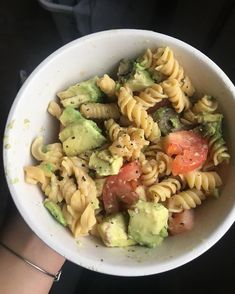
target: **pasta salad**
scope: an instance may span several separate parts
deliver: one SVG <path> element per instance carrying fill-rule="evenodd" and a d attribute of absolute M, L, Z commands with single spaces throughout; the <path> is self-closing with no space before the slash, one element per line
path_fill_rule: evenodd
<path fill-rule="evenodd" d="M 208 94 L 199 96 L 189 78 L 169 47 L 162 47 L 154 49 L 147 49 L 143 54 L 132 60 L 124 59 L 120 61 L 115 76 L 111 77 L 107 74 L 101 77 L 97 76 L 69 87 L 57 93 L 58 101 L 50 101 L 47 111 L 59 121 L 58 141 L 51 144 L 45 144 L 42 137 L 35 138 L 31 146 L 31 153 L 39 164 L 24 167 L 26 183 L 39 184 L 45 196 L 43 200 L 44 206 L 59 223 L 69 229 L 75 238 L 91 234 L 101 239 L 107 247 L 119 247 L 137 245 L 152 247 L 158 245 L 169 235 L 179 234 L 192 229 L 194 222 L 194 209 L 208 198 L 219 197 L 222 180 L 218 172 L 218 166 L 229 163 L 230 156 L 223 137 L 222 126 L 223 115 L 219 112 L 217 100 Z"/>

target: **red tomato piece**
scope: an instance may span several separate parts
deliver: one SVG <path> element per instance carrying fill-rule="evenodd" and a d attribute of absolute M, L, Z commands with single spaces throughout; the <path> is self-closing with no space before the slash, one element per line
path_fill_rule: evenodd
<path fill-rule="evenodd" d="M 166 153 L 170 156 L 176 156 L 173 161 L 172 166 L 172 171 L 173 175 L 183 174 L 194 170 L 200 167 L 204 163 L 207 158 L 208 150 L 208 145 L 207 140 L 203 138 L 200 134 L 197 134 L 191 131 L 181 131 L 172 133 L 165 137 L 164 146 Z"/>
<path fill-rule="evenodd" d="M 103 189 L 102 197 L 104 205 L 105 211 L 109 214 L 116 213 L 120 210 L 123 205 L 121 204 L 125 204 L 125 209 L 133 204 L 138 200 L 138 196 L 135 190 L 138 184 L 137 180 L 140 176 L 140 167 L 138 162 L 132 162 L 122 167 L 118 175 L 110 176 L 107 179 Z"/>
<path fill-rule="evenodd" d="M 194 212 L 191 208 L 190 210 L 184 210 L 183 212 L 179 213 L 173 213 L 169 220 L 169 224 L 168 229 L 171 235 L 174 235 L 183 233 L 192 229 L 194 225 Z"/>

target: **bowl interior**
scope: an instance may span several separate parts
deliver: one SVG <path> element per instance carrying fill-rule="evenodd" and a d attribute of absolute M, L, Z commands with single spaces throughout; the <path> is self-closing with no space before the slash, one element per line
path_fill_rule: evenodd
<path fill-rule="evenodd" d="M 170 37 L 152 32 L 137 30 L 114 30 L 95 34 L 79 39 L 61 48 L 44 61 L 30 76 L 18 94 L 10 113 L 4 139 L 4 157 L 6 175 L 12 196 L 20 212 L 26 221 L 36 234 L 50 246 L 71 261 L 87 268 L 105 273 L 128 276 L 145 275 L 162 272 L 174 268 L 191 260 L 210 248 L 228 229 L 235 219 L 234 198 L 235 183 L 232 178 L 235 171 L 233 156 L 232 158 L 226 183 L 221 197 L 217 200 L 207 200 L 196 212 L 196 224 L 194 229 L 188 233 L 179 236 L 167 238 L 159 248 L 151 249 L 136 247 L 108 249 L 92 237 L 81 238 L 79 244 L 75 241 L 69 232 L 55 222 L 49 215 L 42 205 L 42 193 L 37 186 L 26 184 L 24 180 L 23 167 L 34 162 L 30 154 L 30 145 L 33 139 L 40 134 L 44 135 L 47 143 L 52 143 L 56 138 L 57 123 L 46 111 L 48 102 L 56 97 L 56 92 L 63 89 L 72 84 L 94 76 L 112 72 L 116 67 L 121 58 L 135 57 L 148 47 L 153 48 L 160 46 L 170 46 L 192 80 L 194 85 L 198 91 L 215 96 L 220 103 L 225 119 L 226 136 L 231 154 L 235 149 L 235 133 L 233 132 L 235 101 L 234 87 L 224 73 L 210 60 L 194 48 L 180 41 Z"/>

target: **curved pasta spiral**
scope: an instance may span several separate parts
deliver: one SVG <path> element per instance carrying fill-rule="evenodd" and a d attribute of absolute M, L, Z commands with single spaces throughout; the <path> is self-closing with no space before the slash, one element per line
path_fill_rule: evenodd
<path fill-rule="evenodd" d="M 144 151 L 144 155 L 145 155 L 147 159 L 156 159 L 156 155 L 158 153 L 156 152 L 163 151 L 163 149 L 161 140 L 158 141 L 158 142 L 150 144 L 149 147 L 148 145 Z"/>
<path fill-rule="evenodd" d="M 155 69 L 161 72 L 165 75 L 168 76 L 168 79 L 177 79 L 181 87 L 182 91 L 188 95 L 188 96 L 192 96 L 195 91 L 191 81 L 188 76 L 185 75 L 183 68 L 175 58 L 173 52 L 169 47 L 164 47 L 166 48 L 158 48 L 156 52 L 153 56 L 154 60 L 154 62 L 156 65 Z"/>
<path fill-rule="evenodd" d="M 164 99 L 168 98 L 166 94 L 164 94 L 162 86 L 159 84 L 155 84 L 150 87 L 147 88 L 139 93 L 138 96 L 134 96 L 134 99 L 138 102 L 146 109 L 147 109 L 154 106 L 155 104 L 160 102 Z"/>
<path fill-rule="evenodd" d="M 49 199 L 56 203 L 61 202 L 63 199 L 62 192 L 61 194 L 60 188 L 59 181 L 55 175 L 53 173 L 50 179 L 47 183 L 43 183 L 45 184 L 41 186 L 41 188 L 42 190 Z"/>
<path fill-rule="evenodd" d="M 150 186 L 157 182 L 158 178 L 158 168 L 156 160 L 152 159 L 150 160 L 146 160 L 144 156 L 144 154 L 142 158 L 140 156 L 141 170 L 141 175 L 140 179 L 143 185 L 148 186 Z"/>
<path fill-rule="evenodd" d="M 25 177 L 25 181 L 30 184 L 35 184 L 39 183 L 43 185 L 44 184 L 46 183 L 46 177 L 44 171 L 38 166 L 26 166 L 28 167 L 24 167 Z"/>
<path fill-rule="evenodd" d="M 188 185 L 191 189 L 195 187 L 198 190 L 202 190 L 202 189 L 206 191 L 214 190 L 215 188 L 220 186 L 222 185 L 222 181 L 220 177 L 217 172 L 206 172 L 194 171 L 196 172 L 191 172 L 183 175 Z"/>
<path fill-rule="evenodd" d="M 127 116 L 130 121 L 133 121 L 138 128 L 142 128 L 144 130 L 145 136 L 148 140 L 153 141 L 155 141 L 159 139 L 161 134 L 159 127 L 157 123 L 153 121 L 152 117 L 147 114 L 147 113 L 140 104 L 136 102 L 129 90 L 121 86 L 120 91 L 118 97 L 118 104 L 122 113 L 123 114 Z"/>
<path fill-rule="evenodd" d="M 96 81 L 97 85 L 101 90 L 103 92 L 108 96 L 111 97 L 115 96 L 116 89 L 116 85 L 115 81 L 106 74 L 101 78 Z"/>
<path fill-rule="evenodd" d="M 151 50 L 151 49 L 148 48 L 145 52 L 143 56 L 141 57 L 139 62 L 141 66 L 147 69 L 151 67 L 153 59 L 153 54 Z"/>
<path fill-rule="evenodd" d="M 161 152 L 157 152 L 156 157 L 156 161 L 158 166 L 159 176 L 161 177 L 170 175 L 172 171 L 172 158 L 163 152 L 159 151 Z"/>
<path fill-rule="evenodd" d="M 213 113 L 217 110 L 218 106 L 218 102 L 212 97 L 208 95 L 205 95 L 195 103 L 192 110 L 194 113 L 198 114 L 206 112 L 207 113 Z"/>
<path fill-rule="evenodd" d="M 190 125 L 194 125 L 198 123 L 198 115 L 194 113 L 192 109 L 191 108 L 183 112 L 183 117 L 181 118 L 181 122 L 185 125 L 192 126 Z"/>
<path fill-rule="evenodd" d="M 156 202 L 163 201 L 161 202 L 167 201 L 165 200 L 178 192 L 181 188 L 181 182 L 178 180 L 174 178 L 169 178 L 162 181 L 161 182 L 150 187 L 149 186 L 148 192 L 151 199 L 155 202 Z"/>
<path fill-rule="evenodd" d="M 57 103 L 54 101 L 50 101 L 50 102 L 47 109 L 50 114 L 55 117 L 59 119 L 60 116 L 62 112 L 62 110 L 58 103 Z"/>
<path fill-rule="evenodd" d="M 109 138 L 113 143 L 113 141 L 117 140 L 117 139 L 120 135 L 125 133 L 125 128 L 122 127 L 118 124 L 112 119 L 110 119 L 104 122 L 104 124 Z"/>
<path fill-rule="evenodd" d="M 109 118 L 115 119 L 119 119 L 120 117 L 120 113 L 118 107 L 115 103 L 104 104 L 98 103 L 87 103 L 81 105 L 80 110 L 81 113 L 84 117 L 94 119 L 111 119 Z"/>
<path fill-rule="evenodd" d="M 166 81 L 162 82 L 162 86 L 164 91 L 169 98 L 169 99 L 173 106 L 177 113 L 178 112 L 179 113 L 190 108 L 191 104 L 188 97 L 187 97 L 181 89 L 180 86 L 179 82 L 175 79 L 171 79 L 173 80 L 164 80 Z"/>
<path fill-rule="evenodd" d="M 224 140 L 221 135 L 219 135 L 215 134 L 209 138 L 209 156 L 211 160 L 213 160 L 215 166 L 216 166 L 224 161 L 228 162 L 230 160 L 230 156 L 228 152 L 228 149 L 226 145 Z"/>
<path fill-rule="evenodd" d="M 59 143 L 50 144 L 46 145 L 43 144 L 43 137 L 41 136 L 39 137 L 37 137 L 33 142 L 31 148 L 31 150 L 33 157 L 39 161 L 44 161 L 56 164 L 58 164 L 60 160 L 63 156 L 63 152 L 62 145 Z"/>
<path fill-rule="evenodd" d="M 86 172 L 88 172 L 89 168 L 88 167 L 88 161 L 85 160 L 79 157 L 63 157 L 61 163 L 61 175 L 64 177 L 68 176 L 72 176 L 74 172 L 74 166 L 82 169 Z"/>
<path fill-rule="evenodd" d="M 130 158 L 133 160 L 138 159 L 140 155 L 140 153 L 143 147 L 149 144 L 149 142 L 145 140 L 144 135 L 144 131 L 141 129 L 136 128 L 132 127 L 129 127 L 126 131 L 128 132 L 124 134 L 122 134 L 117 138 L 109 148 L 110 152 L 114 155 Z"/>
<path fill-rule="evenodd" d="M 195 189 L 188 189 L 190 190 L 183 191 L 171 197 L 168 201 L 168 208 L 170 212 L 180 212 L 183 210 L 194 208 L 199 205 L 201 205 L 202 201 L 206 199 L 206 195 L 202 191 Z"/>

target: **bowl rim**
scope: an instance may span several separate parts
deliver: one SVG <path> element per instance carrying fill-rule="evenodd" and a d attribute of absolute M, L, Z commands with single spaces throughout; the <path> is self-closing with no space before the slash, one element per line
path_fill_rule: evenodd
<path fill-rule="evenodd" d="M 50 247 L 70 261 L 88 269 L 111 275 L 124 276 L 142 276 L 160 273 L 179 267 L 193 260 L 205 252 L 210 248 L 218 241 L 222 238 L 232 225 L 235 219 L 235 205 L 231 210 L 218 229 L 213 232 L 207 242 L 203 242 L 193 250 L 175 258 L 164 261 L 164 264 L 154 264 L 154 265 L 134 267 L 116 266 L 111 265 L 104 262 L 102 264 L 98 261 L 83 257 L 78 251 L 79 261 L 74 262 L 73 254 L 68 250 L 65 252 L 63 247 L 59 243 L 48 237 L 48 235 L 40 224 L 32 222 L 29 211 L 25 209 L 21 206 L 20 199 L 18 195 L 17 188 L 11 184 L 9 178 L 5 176 L 11 196 L 19 212 L 28 225 L 37 236 Z M 215 72 L 217 73 L 232 93 L 235 100 L 235 87 L 231 81 L 218 65 L 200 51 L 192 46 L 176 38 L 163 34 L 148 30 L 130 29 L 115 29 L 113 30 L 108 30 L 95 33 L 76 39 L 59 48 L 42 61 L 33 71 L 22 86 L 15 98 L 7 118 L 5 129 L 5 136 L 7 131 L 7 126 L 12 120 L 18 104 L 25 91 L 30 85 L 31 81 L 37 77 L 38 72 L 45 67 L 48 63 L 52 61 L 69 48 L 76 46 L 82 42 L 97 39 L 108 36 L 112 37 L 113 34 L 117 34 L 121 36 L 128 35 L 143 35 L 147 38 L 157 36 L 167 43 L 167 41 L 171 41 L 192 52 L 205 63 Z M 8 153 L 3 147 L 3 160 L 5 173 L 9 160 Z"/>

